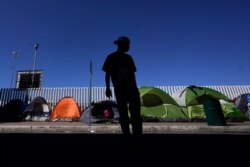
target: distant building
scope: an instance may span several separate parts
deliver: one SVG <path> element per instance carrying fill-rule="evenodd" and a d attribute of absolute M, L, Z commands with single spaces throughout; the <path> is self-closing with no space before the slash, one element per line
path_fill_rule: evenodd
<path fill-rule="evenodd" d="M 16 88 L 38 88 L 42 87 L 42 85 L 43 71 L 41 70 L 21 70 L 23 71 L 18 71 L 17 74 Z"/>

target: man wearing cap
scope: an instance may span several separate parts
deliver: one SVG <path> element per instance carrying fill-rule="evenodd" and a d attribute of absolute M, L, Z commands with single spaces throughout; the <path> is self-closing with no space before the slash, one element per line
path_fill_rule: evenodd
<path fill-rule="evenodd" d="M 126 53 L 129 49 L 130 42 L 129 38 L 123 35 L 113 42 L 117 45 L 117 50 L 114 52 L 108 55 L 103 65 L 102 70 L 106 73 L 105 77 L 106 87 L 106 96 L 111 99 L 112 93 L 110 87 L 110 78 L 114 87 L 114 91 L 117 102 L 120 115 L 120 123 L 123 134 L 128 136 L 130 133 L 129 124 L 131 119 L 133 135 L 136 136 L 140 136 L 142 133 L 142 121 L 140 113 L 141 108 L 139 90 L 138 90 L 135 76 L 136 68 L 135 64 L 132 57 Z M 130 112 L 130 118 L 129 120 L 128 109 Z"/>

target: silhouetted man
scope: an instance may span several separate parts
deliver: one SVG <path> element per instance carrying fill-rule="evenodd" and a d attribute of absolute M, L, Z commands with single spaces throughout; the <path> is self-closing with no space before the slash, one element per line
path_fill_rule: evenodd
<path fill-rule="evenodd" d="M 108 55 L 105 61 L 102 70 L 107 73 L 105 77 L 106 87 L 106 96 L 111 99 L 112 93 L 110 87 L 110 77 L 114 88 L 114 91 L 117 102 L 120 115 L 120 123 L 122 131 L 124 135 L 129 135 L 130 133 L 129 125 L 130 121 L 128 113 L 128 109 L 130 111 L 130 115 L 132 127 L 132 129 L 134 136 L 141 136 L 142 132 L 142 121 L 140 113 L 141 108 L 140 101 L 140 95 L 138 90 L 135 76 L 136 68 L 132 57 L 126 53 L 129 49 L 130 41 L 126 36 L 121 36 L 114 42 L 117 46 L 117 51 L 114 52 Z"/>

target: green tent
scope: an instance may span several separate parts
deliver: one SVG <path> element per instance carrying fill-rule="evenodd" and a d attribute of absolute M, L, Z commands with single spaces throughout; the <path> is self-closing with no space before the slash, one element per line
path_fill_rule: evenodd
<path fill-rule="evenodd" d="M 244 121 L 245 117 L 243 112 L 238 109 L 234 104 L 235 103 L 230 102 L 227 102 L 223 100 L 220 101 L 222 109 L 223 110 L 224 116 L 227 120 L 234 121 Z"/>
<path fill-rule="evenodd" d="M 219 100 L 231 101 L 230 100 L 227 96 L 226 96 L 220 92 L 210 88 L 192 85 L 191 85 L 183 89 L 178 91 L 173 94 L 172 95 L 172 96 L 176 101 L 179 105 L 185 107 L 198 105 L 202 104 L 203 106 L 206 117 L 206 122 L 207 120 L 208 125 L 226 125 L 225 117 L 224 117 L 223 113 Z"/>
<path fill-rule="evenodd" d="M 149 107 L 141 106 L 141 114 L 144 121 L 189 121 L 188 116 L 187 118 L 187 113 L 184 111 L 179 107 L 175 105 L 171 104 L 162 104 L 164 105 L 160 105 Z"/>
<path fill-rule="evenodd" d="M 141 105 L 151 107 L 149 106 L 154 106 L 164 104 L 169 104 L 178 105 L 174 99 L 167 93 L 159 88 L 154 87 L 150 86 L 143 86 L 139 88 L 140 95 L 141 99 Z"/>
<path fill-rule="evenodd" d="M 229 121 L 244 121 L 244 114 L 238 109 L 237 108 L 233 103 L 227 102 L 223 100 L 220 100 L 221 107 L 224 115 L 225 119 Z M 195 105 L 191 106 L 187 106 L 187 110 L 188 116 L 190 119 L 194 121 L 199 120 L 204 120 L 206 119 L 206 115 L 205 114 L 203 105 Z"/>
<path fill-rule="evenodd" d="M 172 97 L 161 89 L 154 87 L 144 86 L 139 88 L 140 95 L 141 101 L 141 114 L 144 121 L 150 121 L 154 120 L 159 121 L 181 121 L 188 120 L 188 114 L 180 108 Z"/>
<path fill-rule="evenodd" d="M 190 119 L 190 120 L 195 121 L 204 121 L 206 120 L 206 116 L 205 114 L 203 105 L 196 105 L 192 106 L 187 106 L 187 109 L 188 115 Z"/>
<path fill-rule="evenodd" d="M 202 99 L 213 98 L 213 99 L 220 100 L 230 101 L 230 100 L 227 96 L 216 90 L 206 87 L 197 86 L 193 85 L 191 85 L 183 89 L 177 91 L 171 95 L 176 102 L 177 102 L 179 106 L 187 106 L 198 105 L 202 104 L 201 98 Z"/>

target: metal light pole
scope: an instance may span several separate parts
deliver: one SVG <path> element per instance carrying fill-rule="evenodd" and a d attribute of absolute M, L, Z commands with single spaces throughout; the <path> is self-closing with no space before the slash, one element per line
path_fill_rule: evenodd
<path fill-rule="evenodd" d="M 92 106 L 91 102 L 92 104 L 92 73 L 93 75 L 92 66 L 92 60 L 90 60 L 90 81 L 89 85 L 90 83 L 89 88 L 89 102 L 90 110 L 92 110 L 91 106 L 92 108 Z M 91 113 L 90 111 L 89 118 L 89 125 L 91 125 Z"/>
<path fill-rule="evenodd" d="M 13 69 L 12 74 L 10 86 L 11 89 L 12 87 L 13 79 L 15 71 L 16 61 L 17 56 L 18 56 L 21 54 L 17 51 L 13 51 L 12 54 L 14 57 Z"/>
<path fill-rule="evenodd" d="M 35 48 L 34 60 L 33 67 L 33 71 L 32 80 L 32 84 L 31 86 L 33 89 L 34 85 L 34 78 L 35 72 L 36 62 L 37 56 L 37 52 L 39 45 L 37 42 L 34 46 Z"/>

